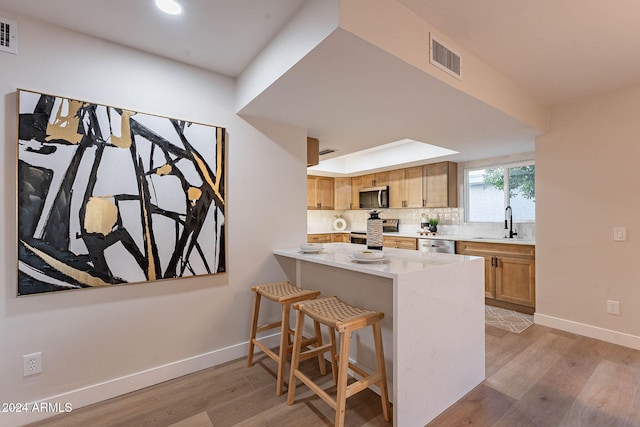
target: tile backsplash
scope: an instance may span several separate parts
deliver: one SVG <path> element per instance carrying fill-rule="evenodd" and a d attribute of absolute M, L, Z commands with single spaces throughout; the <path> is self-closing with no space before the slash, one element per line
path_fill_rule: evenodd
<path fill-rule="evenodd" d="M 463 208 L 423 208 L 421 209 L 382 209 L 380 218 L 398 218 L 400 231 L 407 233 L 416 232 L 420 227 L 422 214 L 426 214 L 427 218 L 438 218 L 438 231 L 439 235 L 451 235 L 473 237 L 505 237 L 504 223 L 470 223 L 464 222 L 464 213 Z M 369 216 L 367 210 L 349 210 L 343 211 L 329 210 L 323 211 L 307 210 L 307 216 L 308 232 L 329 232 L 333 230 L 333 223 L 338 215 L 345 219 L 347 226 L 347 231 L 366 231 L 366 221 Z M 535 239 L 535 223 L 528 222 L 522 223 L 514 222 L 514 231 L 518 231 L 518 237 L 524 239 Z"/>

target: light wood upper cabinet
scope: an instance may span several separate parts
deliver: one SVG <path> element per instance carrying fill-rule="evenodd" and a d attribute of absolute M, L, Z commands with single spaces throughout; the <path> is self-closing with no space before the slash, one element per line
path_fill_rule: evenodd
<path fill-rule="evenodd" d="M 335 210 L 347 210 L 352 209 L 353 202 L 352 201 L 352 178 L 348 177 L 335 177 Z"/>
<path fill-rule="evenodd" d="M 414 167 L 389 171 L 389 208 L 418 208 L 422 207 L 423 199 L 423 171 L 422 166 Z"/>
<path fill-rule="evenodd" d="M 362 187 L 363 189 L 362 182 L 362 176 L 351 177 L 351 195 L 352 193 L 351 200 L 352 200 L 351 205 L 351 209 L 355 210 L 359 209 L 359 192 Z"/>
<path fill-rule="evenodd" d="M 424 202 L 423 206 L 432 208 L 443 207 L 457 207 L 457 164 L 450 162 L 440 162 L 423 166 L 423 196 Z"/>
<path fill-rule="evenodd" d="M 388 185 L 388 172 L 378 172 L 380 173 L 369 174 L 360 176 L 361 180 L 361 188 L 366 188 L 384 186 Z"/>
<path fill-rule="evenodd" d="M 334 178 L 330 177 L 312 176 L 307 176 L 307 209 L 312 210 L 334 210 Z"/>
<path fill-rule="evenodd" d="M 457 207 L 457 164 L 450 162 L 440 162 L 433 164 L 393 170 L 347 178 L 334 178 L 314 176 L 308 176 L 308 209 L 322 209 L 355 210 L 359 209 L 359 193 L 362 188 L 389 186 L 389 208 L 428 208 Z"/>
<path fill-rule="evenodd" d="M 317 191 L 316 190 L 317 181 L 317 177 L 313 176 L 307 176 L 307 210 L 313 210 L 317 209 L 316 196 Z"/>
<path fill-rule="evenodd" d="M 423 207 L 423 166 L 413 167 L 404 169 L 405 173 L 405 208 L 418 208 Z"/>
<path fill-rule="evenodd" d="M 404 197 L 405 185 L 404 178 L 405 176 L 404 169 L 399 169 L 397 170 L 393 170 L 388 173 L 389 178 L 388 182 L 389 190 L 389 208 L 402 208 L 404 204 Z"/>

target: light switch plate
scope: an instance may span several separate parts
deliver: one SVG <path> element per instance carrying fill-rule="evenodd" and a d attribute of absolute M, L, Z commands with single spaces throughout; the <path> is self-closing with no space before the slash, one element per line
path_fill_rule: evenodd
<path fill-rule="evenodd" d="M 627 240 L 626 233 L 626 228 L 624 227 L 614 227 L 614 235 L 613 237 L 614 241 L 625 241 Z"/>

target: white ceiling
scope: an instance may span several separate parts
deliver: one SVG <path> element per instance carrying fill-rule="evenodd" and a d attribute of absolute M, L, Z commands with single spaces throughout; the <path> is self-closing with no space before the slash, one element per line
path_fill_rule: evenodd
<path fill-rule="evenodd" d="M 467 160 L 533 150 L 534 129 L 523 126 L 521 122 L 449 87 L 339 28 L 243 110 L 243 116 L 257 116 L 307 128 L 310 135 L 320 139 L 322 148 L 338 148 L 334 156 L 405 138 L 415 139 L 461 151 L 450 160 Z M 640 33 L 637 29 L 640 0 L 397 0 L 415 12 L 460 46 L 471 52 L 509 78 L 543 104 L 557 104 L 640 82 Z M 2 10 L 28 16 L 87 34 L 234 77 L 239 75 L 251 61 L 288 22 L 305 0 L 183 0 L 185 12 L 182 16 L 169 16 L 157 11 L 152 0 L 0 0 L 0 17 Z"/>
<path fill-rule="evenodd" d="M 156 8 L 153 0 L 0 0 L 0 10 L 6 10 L 35 18 L 83 33 L 230 76 L 237 76 L 285 25 L 305 0 L 181 0 L 184 12 L 178 16 L 167 15 Z"/>

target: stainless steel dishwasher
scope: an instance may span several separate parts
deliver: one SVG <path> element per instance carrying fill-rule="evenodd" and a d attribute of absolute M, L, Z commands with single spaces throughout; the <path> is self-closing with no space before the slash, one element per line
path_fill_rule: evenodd
<path fill-rule="evenodd" d="M 425 252 L 446 253 L 455 253 L 455 240 L 434 239 L 424 238 L 419 238 L 419 249 Z"/>

